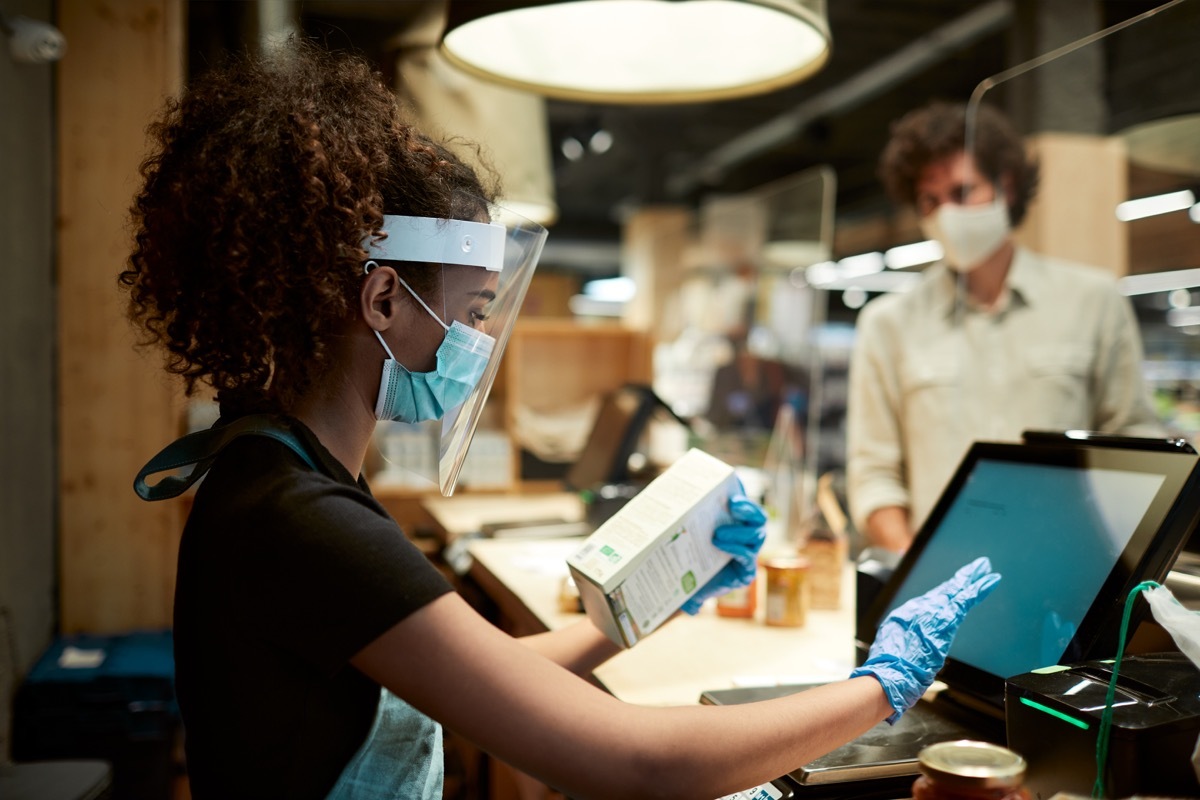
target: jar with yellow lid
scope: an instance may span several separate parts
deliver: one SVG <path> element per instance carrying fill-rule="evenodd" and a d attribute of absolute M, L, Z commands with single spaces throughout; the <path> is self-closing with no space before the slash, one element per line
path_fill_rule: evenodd
<path fill-rule="evenodd" d="M 912 789 L 913 800 L 1030 800 L 1030 795 L 1023 785 L 1026 768 L 1026 761 L 1012 750 L 992 743 L 969 740 L 960 740 L 939 743 L 923 748 L 918 755 L 918 763 L 921 774 L 914 783 Z"/>

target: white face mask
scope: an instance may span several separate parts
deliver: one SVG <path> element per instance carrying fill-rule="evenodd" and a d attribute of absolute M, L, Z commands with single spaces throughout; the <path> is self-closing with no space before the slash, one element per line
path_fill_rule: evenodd
<path fill-rule="evenodd" d="M 978 206 L 967 206 L 944 203 L 934 213 L 920 220 L 920 229 L 927 238 L 935 240 L 943 246 L 945 262 L 954 270 L 964 273 L 971 271 L 996 252 L 1009 236 L 1011 229 L 1006 201 L 1002 195 L 990 204 Z"/>

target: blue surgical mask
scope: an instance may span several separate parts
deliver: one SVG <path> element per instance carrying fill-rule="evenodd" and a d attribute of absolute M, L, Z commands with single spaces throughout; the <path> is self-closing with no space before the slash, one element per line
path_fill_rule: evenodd
<path fill-rule="evenodd" d="M 495 339 L 456 320 L 448 327 L 402 279 L 401 284 L 446 331 L 446 335 L 436 354 L 436 370 L 429 372 L 412 372 L 397 361 L 378 331 L 374 332 L 389 357 L 384 362 L 375 411 L 376 419 L 413 423 L 442 418 L 446 412 L 462 404 L 479 382 L 493 350 Z"/>

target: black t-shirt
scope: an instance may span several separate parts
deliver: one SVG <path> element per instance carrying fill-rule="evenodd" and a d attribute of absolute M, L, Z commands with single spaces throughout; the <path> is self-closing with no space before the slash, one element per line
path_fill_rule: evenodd
<path fill-rule="evenodd" d="M 264 436 L 243 436 L 225 448 L 198 489 L 180 546 L 174 616 L 177 692 L 184 724 L 189 777 L 196 798 L 323 798 L 372 727 L 380 688 L 347 663 L 349 658 L 402 619 L 452 588 L 370 494 L 364 481 L 356 481 L 300 421 L 286 421 L 321 469 L 314 470 L 286 445 Z"/>

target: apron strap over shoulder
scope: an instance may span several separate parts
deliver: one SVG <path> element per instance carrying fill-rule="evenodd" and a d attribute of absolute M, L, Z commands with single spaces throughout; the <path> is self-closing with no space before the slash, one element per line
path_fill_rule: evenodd
<path fill-rule="evenodd" d="M 318 469 L 316 462 L 293 432 L 284 426 L 277 416 L 263 414 L 244 416 L 226 425 L 191 433 L 169 444 L 151 459 L 138 473 L 134 482 L 134 490 L 143 500 L 152 501 L 173 498 L 184 492 L 205 474 L 221 451 L 238 437 L 249 435 L 267 436 L 286 445 L 302 458 L 311 469 Z M 146 478 L 157 473 L 192 465 L 196 465 L 188 474 L 166 476 L 153 486 L 146 484 Z"/>

